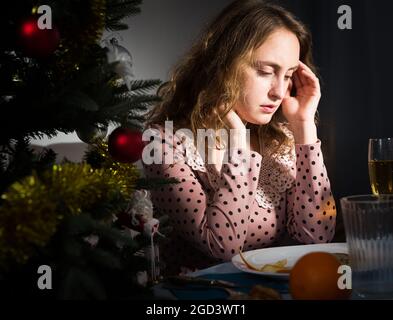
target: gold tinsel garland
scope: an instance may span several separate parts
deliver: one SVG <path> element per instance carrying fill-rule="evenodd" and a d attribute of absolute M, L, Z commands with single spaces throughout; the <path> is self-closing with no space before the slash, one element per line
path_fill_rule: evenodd
<path fill-rule="evenodd" d="M 45 246 L 56 231 L 58 224 L 65 215 L 69 214 L 74 215 L 80 213 L 105 197 L 110 191 L 119 190 L 125 198 L 131 198 L 136 181 L 139 177 L 139 172 L 134 165 L 128 165 L 124 167 L 118 164 L 112 170 L 100 169 L 93 169 L 87 164 L 66 163 L 61 165 L 54 165 L 50 171 L 43 173 L 40 180 L 36 174 L 27 177 L 22 180 L 11 185 L 7 192 L 1 196 L 3 202 L 0 208 L 0 267 L 6 265 L 10 261 L 23 264 L 34 252 L 37 247 Z"/>
<path fill-rule="evenodd" d="M 117 178 L 116 182 L 118 186 L 124 195 L 131 195 L 133 188 L 133 184 L 130 184 L 130 177 L 138 175 L 139 178 L 139 170 L 134 164 L 130 163 L 122 163 L 114 161 L 113 160 L 108 151 L 108 143 L 102 140 L 98 139 L 92 143 L 91 148 L 96 152 L 102 157 L 103 161 L 100 165 L 103 169 L 105 169 L 109 171 L 111 175 Z"/>
<path fill-rule="evenodd" d="M 50 190 L 40 181 L 36 175 L 32 175 L 23 179 L 22 181 L 13 183 L 8 191 L 1 196 L 3 202 L 0 208 L 0 266 L 6 265 L 9 259 L 13 260 L 17 263 L 25 263 L 34 251 L 36 247 L 40 247 L 45 245 L 54 233 L 58 222 L 62 217 L 56 213 L 56 204 L 49 198 Z"/>

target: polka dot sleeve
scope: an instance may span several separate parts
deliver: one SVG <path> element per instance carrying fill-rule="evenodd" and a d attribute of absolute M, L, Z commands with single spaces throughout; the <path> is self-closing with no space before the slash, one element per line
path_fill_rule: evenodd
<path fill-rule="evenodd" d="M 228 162 L 222 165 L 221 173 L 217 175 L 214 185 L 214 190 L 208 190 L 203 187 L 191 168 L 183 160 L 171 165 L 159 164 L 144 165 L 146 177 L 165 178 L 176 177 L 181 183 L 166 186 L 157 191 L 152 191 L 152 201 L 158 211 L 169 216 L 174 232 L 209 256 L 227 261 L 234 255 L 238 253 L 244 243 L 247 232 L 247 225 L 249 218 L 249 207 L 253 202 L 257 186 L 261 159 L 261 155 L 255 152 L 248 153 L 242 149 L 232 149 L 228 156 Z"/>
<path fill-rule="evenodd" d="M 287 193 L 288 232 L 294 239 L 306 244 L 313 243 L 321 243 L 331 241 L 334 235 L 336 216 L 336 210 L 334 198 L 333 198 L 328 177 L 321 150 L 321 143 L 319 140 L 314 144 L 300 145 L 296 145 L 296 179 L 295 184 Z"/>

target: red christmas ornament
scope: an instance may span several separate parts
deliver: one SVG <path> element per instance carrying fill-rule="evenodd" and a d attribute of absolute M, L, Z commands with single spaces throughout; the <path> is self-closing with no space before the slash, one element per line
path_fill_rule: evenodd
<path fill-rule="evenodd" d="M 127 128 L 123 128 L 119 127 L 112 132 L 109 136 L 108 141 L 108 150 L 113 159 L 119 162 L 128 163 L 132 163 L 138 161 L 142 156 L 143 148 L 146 146 L 142 139 L 142 133 L 140 132 L 131 130 Z"/>
<path fill-rule="evenodd" d="M 58 30 L 54 27 L 51 29 L 40 29 L 37 23 L 37 19 L 32 18 L 22 23 L 20 30 L 20 39 L 23 49 L 28 56 L 36 58 L 44 58 L 50 56 L 57 48 L 59 44 L 60 40 L 60 35 Z"/>

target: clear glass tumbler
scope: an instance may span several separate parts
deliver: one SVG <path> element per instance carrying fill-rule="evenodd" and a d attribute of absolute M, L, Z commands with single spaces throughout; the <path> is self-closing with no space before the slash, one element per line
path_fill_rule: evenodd
<path fill-rule="evenodd" d="M 393 299 L 393 195 L 383 195 L 379 196 L 371 195 L 360 195 L 356 196 L 351 196 L 340 199 L 350 258 L 350 263 L 352 270 L 352 286 L 355 298 L 376 299 Z"/>

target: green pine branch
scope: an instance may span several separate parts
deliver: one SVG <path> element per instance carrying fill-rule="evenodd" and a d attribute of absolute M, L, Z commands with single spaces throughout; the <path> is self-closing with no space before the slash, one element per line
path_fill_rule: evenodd
<path fill-rule="evenodd" d="M 87 300 L 85 299 L 103 300 L 107 298 L 107 295 L 103 284 L 98 275 L 92 270 L 87 270 L 72 266 L 66 272 L 65 279 L 61 283 L 61 287 L 58 293 L 58 298 L 64 300 Z"/>
<path fill-rule="evenodd" d="M 108 194 L 103 200 L 96 202 L 90 209 L 89 207 L 89 212 L 92 217 L 97 220 L 107 220 L 112 218 L 115 213 L 123 211 L 129 203 L 129 201 L 125 199 L 119 191 Z"/>
<path fill-rule="evenodd" d="M 146 190 L 158 189 L 169 184 L 176 184 L 181 182 L 178 179 L 174 178 L 151 178 L 147 179 L 145 178 L 141 178 L 137 180 L 136 189 L 148 189 Z"/>
<path fill-rule="evenodd" d="M 125 23 L 121 23 L 116 21 L 112 22 L 113 21 L 107 21 L 107 27 L 106 27 L 108 31 L 119 31 L 126 30 L 128 29 L 128 25 Z"/>
<path fill-rule="evenodd" d="M 132 80 L 130 83 L 130 90 L 128 89 L 126 85 L 117 86 L 113 88 L 113 92 L 116 97 L 127 97 L 131 95 L 145 94 L 150 92 L 158 87 L 162 82 L 162 81 L 157 79 L 154 79 L 150 80 Z"/>
<path fill-rule="evenodd" d="M 154 80 L 137 80 L 131 81 L 130 86 L 131 86 L 130 91 L 134 94 L 145 94 L 158 87 L 162 82 L 163 81 L 156 79 L 152 79 Z"/>
<path fill-rule="evenodd" d="M 136 122 L 138 127 L 142 127 L 145 120 L 146 120 L 144 114 L 148 108 L 153 104 L 158 101 L 158 97 L 154 95 L 135 95 L 127 99 L 123 98 L 119 103 L 105 107 L 101 114 L 112 122 L 119 123 L 124 125 L 128 123 L 131 124 Z"/>
<path fill-rule="evenodd" d="M 99 267 L 99 268 L 110 269 L 122 269 L 123 266 L 120 257 L 114 254 L 113 252 L 102 249 L 98 247 L 93 249 L 91 248 L 84 250 L 84 255 L 85 259 L 89 261 L 90 263 Z"/>
<path fill-rule="evenodd" d="M 107 2 L 106 23 L 106 29 L 110 31 L 115 31 L 128 29 L 128 25 L 120 21 L 124 19 L 138 14 L 142 11 L 139 7 L 143 1 L 140 0 L 112 0 Z"/>
<path fill-rule="evenodd" d="M 22 178 L 31 174 L 33 170 L 41 172 L 51 167 L 54 163 L 57 155 L 51 150 L 45 149 L 39 154 L 37 154 L 30 148 L 29 139 L 25 137 L 11 143 L 2 149 L 1 158 L 3 162 L 0 166 L 0 194 L 4 192 L 13 182 L 22 179 Z"/>
<path fill-rule="evenodd" d="M 46 3 L 52 7 L 54 20 L 68 51 L 61 48 L 45 60 L 27 57 L 15 36 L 21 22 L 31 15 L 31 9 L 37 3 L 30 0 L 10 2 L 0 13 L 0 29 L 6 31 L 0 45 L 0 107 L 2 114 L 0 121 L 0 194 L 16 181 L 36 171 L 39 177 L 54 164 L 57 155 L 51 150 L 47 149 L 36 155 L 29 146 L 30 138 L 55 137 L 59 132 L 70 133 L 79 128 L 91 127 L 97 123 L 107 125 L 112 122 L 138 127 L 145 120 L 143 114 L 148 107 L 160 100 L 151 92 L 162 83 L 158 80 L 131 80 L 131 91 L 124 85 L 117 85 L 119 78 L 115 71 L 116 64 L 107 64 L 106 49 L 87 38 L 76 50 L 71 41 L 84 36 L 82 31 L 92 23 L 98 23 L 96 12 L 92 11 L 92 1 L 78 0 L 60 1 L 50 0 Z M 55 267 L 61 289 L 60 297 L 77 299 L 82 298 L 102 299 L 114 296 L 125 296 L 132 287 L 131 278 L 137 270 L 146 270 L 146 260 L 134 255 L 148 241 L 142 237 L 134 239 L 114 226 L 112 219 L 114 215 L 124 209 L 127 202 L 118 191 L 107 193 L 96 203 L 82 208 L 82 214 L 69 215 L 69 203 L 58 205 L 58 212 L 63 213 L 63 219 L 46 248 L 38 249 L 34 258 L 50 261 Z M 128 27 L 123 19 L 140 13 L 141 0 L 106 0 L 105 29 L 110 30 L 122 30 Z M 152 188 L 168 184 L 168 179 L 157 180 L 152 179 L 138 182 L 138 187 Z M 90 244 L 87 240 L 92 234 L 100 239 L 96 245 Z M 100 159 L 92 157 L 88 159 L 100 167 Z"/>

